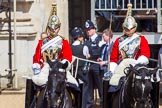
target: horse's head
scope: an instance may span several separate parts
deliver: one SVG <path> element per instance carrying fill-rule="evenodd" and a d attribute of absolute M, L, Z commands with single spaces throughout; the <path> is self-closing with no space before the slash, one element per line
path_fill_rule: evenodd
<path fill-rule="evenodd" d="M 62 102 L 62 99 L 64 95 L 64 91 L 66 86 L 65 82 L 66 78 L 66 72 L 65 70 L 67 66 L 67 63 L 64 63 L 64 64 L 59 61 L 60 60 L 51 61 L 48 59 L 47 58 L 48 65 L 49 63 L 50 69 L 48 79 L 47 89 L 48 91 L 48 97 L 50 108 L 58 108 Z"/>
<path fill-rule="evenodd" d="M 133 106 L 135 108 L 150 108 L 150 103 L 149 105 L 150 97 L 150 92 L 152 88 L 151 75 L 157 72 L 158 68 L 157 68 L 153 70 L 147 69 L 149 68 L 145 65 L 139 64 L 135 65 L 134 67 L 130 65 L 130 67 L 128 67 L 128 72 L 126 73 L 130 73 L 132 74 L 132 78 L 131 83 L 132 83 L 131 88 L 132 86 L 132 91 L 131 91 L 133 95 L 132 94 L 134 103 Z"/>

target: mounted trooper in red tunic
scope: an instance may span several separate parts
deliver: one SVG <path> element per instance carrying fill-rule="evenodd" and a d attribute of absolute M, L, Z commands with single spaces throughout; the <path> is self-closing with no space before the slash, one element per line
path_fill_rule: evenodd
<path fill-rule="evenodd" d="M 40 86 L 46 84 L 48 78 L 49 66 L 46 62 L 46 57 L 48 56 L 51 60 L 60 59 L 62 63 L 63 62 L 68 62 L 68 66 L 66 70 L 67 72 L 70 68 L 70 63 L 72 60 L 72 52 L 69 44 L 67 40 L 63 37 L 59 35 L 58 34 L 58 33 L 60 29 L 61 24 L 59 19 L 58 16 L 54 15 L 50 17 L 48 24 L 47 33 L 47 37 L 40 39 L 36 48 L 35 53 L 33 59 L 33 64 L 32 68 L 34 73 L 34 77 L 33 75 L 32 79 L 35 84 Z M 72 77 L 68 71 L 67 75 L 68 79 L 72 79 L 74 80 L 72 82 L 76 84 L 76 82 L 74 78 L 72 78 Z"/>
<path fill-rule="evenodd" d="M 132 4 L 128 4 L 128 10 L 127 15 L 122 26 L 123 28 L 123 35 L 116 39 L 113 46 L 112 53 L 110 59 L 110 71 L 114 74 L 111 79 L 110 82 L 110 84 L 115 85 L 117 85 L 117 82 L 114 84 L 112 80 L 116 79 L 114 80 L 118 81 L 120 77 L 118 78 L 115 76 L 119 76 L 115 73 L 121 73 L 123 76 L 124 74 L 122 70 L 126 67 L 130 65 L 128 64 L 134 64 L 134 65 L 139 63 L 142 64 L 147 64 L 149 63 L 150 53 L 150 49 L 148 43 L 148 42 L 144 36 L 136 32 L 137 26 L 137 24 L 134 18 L 134 17 L 131 16 Z M 125 62 L 125 59 L 128 59 L 131 58 L 130 60 L 126 60 Z"/>
<path fill-rule="evenodd" d="M 150 53 L 150 49 L 148 43 L 148 42 L 144 36 L 136 32 L 137 26 L 138 26 L 136 21 L 135 21 L 134 17 L 131 16 L 132 6 L 132 4 L 128 4 L 128 9 L 126 17 L 123 24 L 122 23 L 123 31 L 123 35 L 117 38 L 114 43 L 113 45 L 112 52 L 110 58 L 110 70 L 103 76 L 105 76 L 104 79 L 106 79 L 108 83 L 104 83 L 108 85 L 104 85 L 105 87 L 107 86 L 110 93 L 108 93 L 108 96 L 106 101 L 104 98 L 104 108 L 111 107 L 111 92 L 114 92 L 118 90 L 113 88 L 110 86 L 114 86 L 117 87 L 121 78 L 121 77 L 125 76 L 124 71 L 125 68 L 132 64 L 133 66 L 137 64 L 145 64 L 145 65 L 149 63 Z M 105 75 L 109 75 L 111 77 L 109 77 Z M 119 87 L 118 91 L 120 89 Z M 106 103 L 108 104 L 105 104 Z"/>

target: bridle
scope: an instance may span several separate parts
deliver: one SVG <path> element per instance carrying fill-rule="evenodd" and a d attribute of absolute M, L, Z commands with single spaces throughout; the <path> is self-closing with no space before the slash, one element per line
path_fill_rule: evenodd
<path fill-rule="evenodd" d="M 151 100 L 150 99 L 150 94 L 148 95 L 144 95 L 146 94 L 144 93 L 149 91 L 145 91 L 145 82 L 151 82 L 151 74 L 145 73 L 145 71 L 148 71 L 149 72 L 148 68 L 146 66 L 134 67 L 132 66 L 130 67 L 125 68 L 124 72 L 126 75 L 125 81 L 121 89 L 122 89 L 120 93 L 121 100 L 118 100 L 123 104 L 119 105 L 119 108 L 124 107 L 125 103 L 124 101 L 126 101 L 124 97 L 126 94 L 128 97 L 128 93 L 125 88 L 126 88 L 126 86 L 128 87 L 128 83 L 131 85 L 129 85 L 132 91 L 131 90 L 132 99 L 130 100 L 134 101 L 130 103 L 131 107 L 134 108 L 140 108 L 137 106 L 142 104 L 140 103 L 144 103 L 144 106 L 146 106 L 141 108 L 152 108 L 147 106 L 152 106 L 149 104 Z M 141 94 L 142 92 L 141 96 L 143 97 L 138 97 L 137 93 L 134 92 L 139 92 L 142 91 Z M 141 88 L 138 88 L 138 85 L 140 85 L 136 83 L 140 82 L 141 86 Z M 151 91 L 152 85 L 151 83 L 149 87 L 150 89 Z M 126 89 L 128 90 L 128 88 Z"/>
<path fill-rule="evenodd" d="M 150 93 L 151 87 L 152 89 L 151 79 L 151 75 L 147 75 L 147 73 L 144 74 L 146 75 L 141 74 L 137 74 L 137 72 L 141 72 L 140 70 L 146 70 L 148 71 L 147 67 L 143 66 L 141 67 L 137 67 L 135 71 L 136 71 L 135 73 L 134 71 L 132 82 L 132 86 L 133 90 L 137 89 L 138 88 L 135 83 L 137 82 L 137 81 L 141 83 L 141 91 L 142 91 L 140 96 L 142 97 L 140 97 L 136 96 L 135 92 L 133 96 L 134 103 L 133 106 L 132 104 L 133 108 L 138 108 L 138 107 L 137 105 L 142 103 L 143 105 L 144 103 L 144 107 L 142 108 L 148 108 L 148 105 L 150 108 L 150 104 L 149 104 L 151 99 L 150 98 L 150 94 L 149 94 L 145 95 L 145 92 L 146 86 L 145 84 L 147 81 L 150 82 L 150 89 L 148 89 Z M 144 95 L 146 96 L 145 98 Z"/>

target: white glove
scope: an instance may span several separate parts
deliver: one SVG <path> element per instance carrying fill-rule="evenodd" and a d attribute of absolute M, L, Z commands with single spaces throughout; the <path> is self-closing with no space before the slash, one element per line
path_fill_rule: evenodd
<path fill-rule="evenodd" d="M 117 63 L 113 62 L 110 62 L 110 70 L 113 74 L 114 73 L 116 66 L 117 68 Z"/>
<path fill-rule="evenodd" d="M 41 86 L 45 84 L 46 84 L 47 80 L 48 82 L 49 69 L 50 69 L 48 63 L 44 63 L 44 67 L 42 68 L 40 73 L 38 74 L 36 74 L 32 76 L 32 80 L 34 83 L 35 84 L 39 86 Z"/>
<path fill-rule="evenodd" d="M 148 58 L 146 56 L 142 55 L 139 57 L 138 58 L 136 61 L 136 65 L 137 64 L 141 63 L 139 64 L 145 64 L 146 66 L 149 62 Z"/>
<path fill-rule="evenodd" d="M 35 63 L 32 65 L 32 69 L 34 73 L 34 75 L 39 74 L 41 70 L 40 65 L 41 64 Z"/>

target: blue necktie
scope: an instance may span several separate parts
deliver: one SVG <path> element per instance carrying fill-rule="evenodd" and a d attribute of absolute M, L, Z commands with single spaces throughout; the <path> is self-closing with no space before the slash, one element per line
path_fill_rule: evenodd
<path fill-rule="evenodd" d="M 103 51 L 102 52 L 102 56 L 101 57 L 104 62 L 105 58 L 107 51 L 108 45 L 105 45 Z"/>
<path fill-rule="evenodd" d="M 106 56 L 108 45 L 105 45 L 102 51 L 102 53 L 101 57 L 102 61 L 104 61 Z M 100 66 L 100 69 L 103 70 L 104 70 L 104 66 Z"/>

